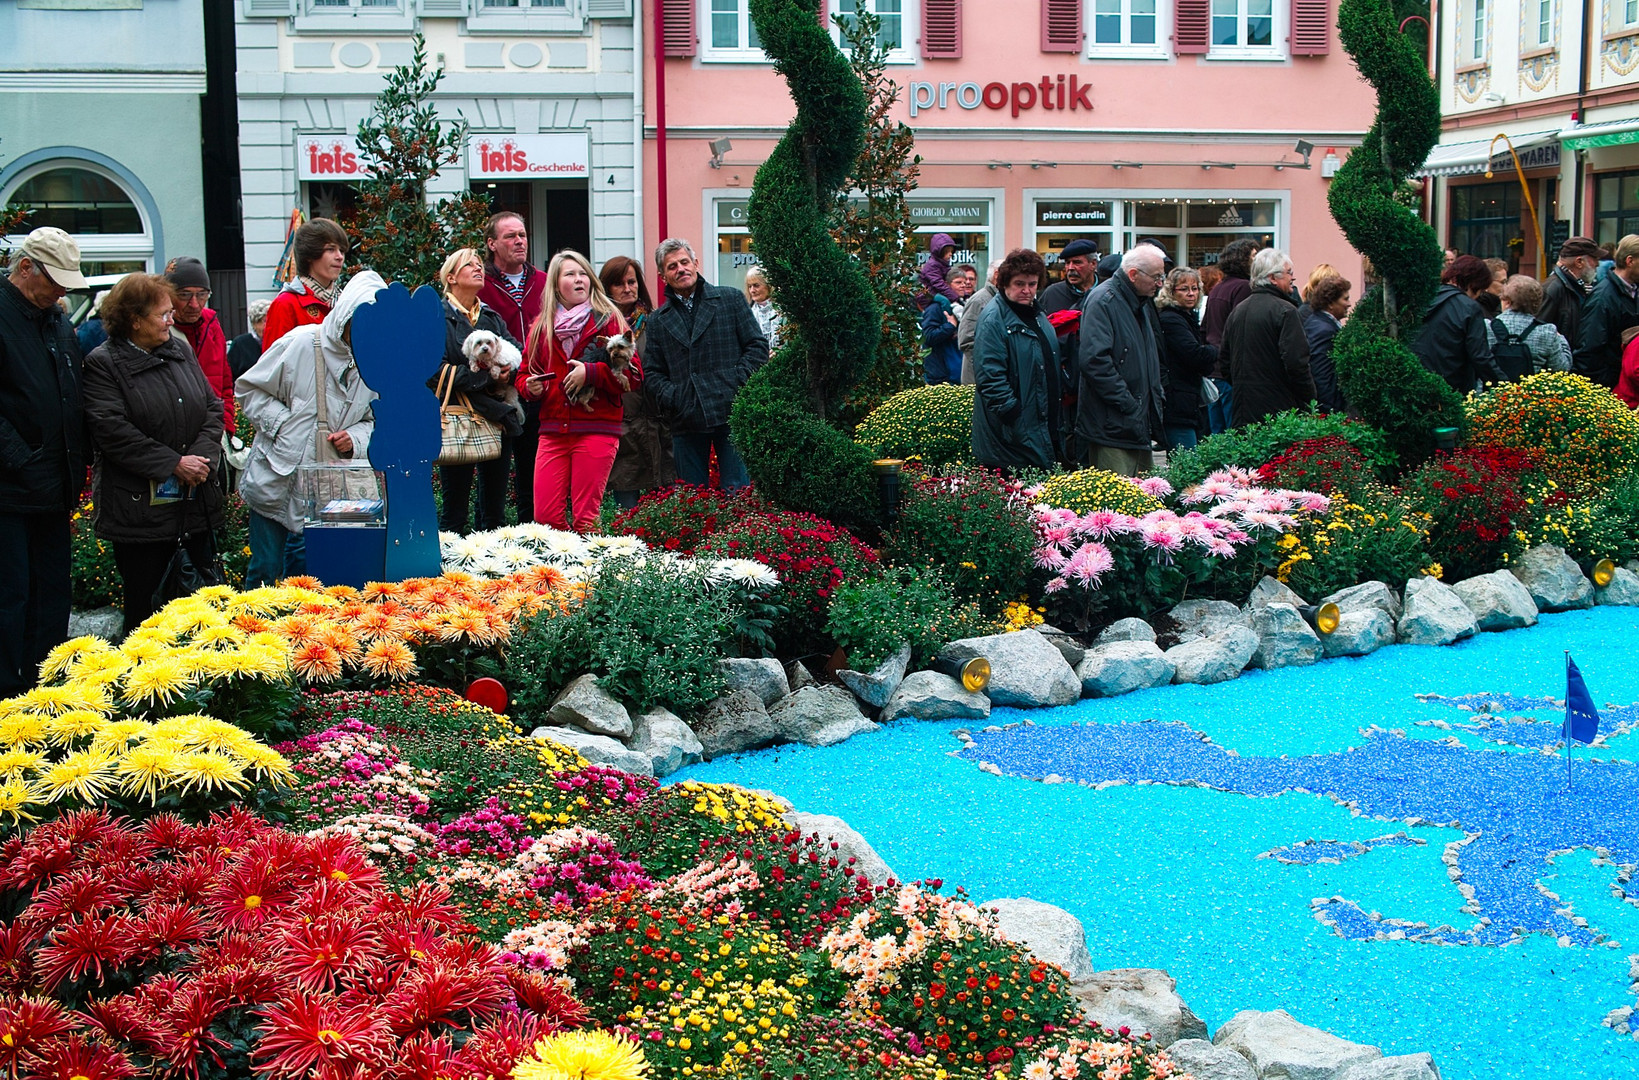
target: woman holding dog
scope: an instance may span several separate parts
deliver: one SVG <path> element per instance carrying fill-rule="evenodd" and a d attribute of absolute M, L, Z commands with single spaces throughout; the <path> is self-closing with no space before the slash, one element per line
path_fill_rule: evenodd
<path fill-rule="evenodd" d="M 623 372 L 612 370 L 604 344 L 614 337 L 622 339 L 616 347 L 624 354 L 633 349 L 628 326 L 583 255 L 566 249 L 553 257 L 547 271 L 546 297 L 542 313 L 530 330 L 517 385 L 522 397 L 541 401 L 539 445 L 535 465 L 535 521 L 556 528 L 586 532 L 596 526 L 608 479 L 619 447 L 623 418 L 622 395 L 641 388 L 642 370 L 634 350 Z"/>
<path fill-rule="evenodd" d="M 512 439 L 522 432 L 522 412 L 501 396 L 507 384 L 496 380 L 487 369 L 475 371 L 463 349 L 468 336 L 483 330 L 521 350 L 499 315 L 478 299 L 486 277 L 482 258 L 473 248 L 461 248 L 448 257 L 440 270 L 439 281 L 445 295 L 446 351 L 438 371 L 427 382 L 438 393 L 446 376 L 450 381 L 450 401 L 464 394 L 478 414 L 502 426 L 503 444 L 498 458 L 476 464 L 438 466 L 443 501 L 438 528 L 465 535 L 472 531 L 469 504 L 475 473 L 478 481 L 477 530 L 484 531 L 503 527 L 509 470 L 512 458 Z"/>

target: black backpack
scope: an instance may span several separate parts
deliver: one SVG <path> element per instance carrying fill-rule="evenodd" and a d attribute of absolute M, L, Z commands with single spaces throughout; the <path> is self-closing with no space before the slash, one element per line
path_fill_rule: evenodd
<path fill-rule="evenodd" d="M 1518 381 L 1534 372 L 1534 358 L 1526 343 L 1526 339 L 1538 326 L 1547 325 L 1533 317 L 1530 324 L 1517 335 L 1511 334 L 1499 317 L 1489 321 L 1496 340 L 1492 350 L 1493 358 L 1509 382 Z"/>

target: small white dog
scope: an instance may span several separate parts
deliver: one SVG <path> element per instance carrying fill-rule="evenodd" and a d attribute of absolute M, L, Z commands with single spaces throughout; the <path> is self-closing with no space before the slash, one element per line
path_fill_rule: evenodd
<path fill-rule="evenodd" d="M 516 347 L 489 331 L 475 330 L 464 340 L 461 353 L 467 358 L 470 369 L 476 373 L 487 373 L 493 382 L 489 392 L 509 404 L 521 422 L 523 413 L 514 380 L 522 362 L 522 356 Z"/>

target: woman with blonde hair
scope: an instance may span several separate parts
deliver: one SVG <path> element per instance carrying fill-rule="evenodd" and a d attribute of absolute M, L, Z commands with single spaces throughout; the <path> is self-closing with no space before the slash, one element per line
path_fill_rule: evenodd
<path fill-rule="evenodd" d="M 618 375 L 611 365 L 606 340 L 627 333 L 628 324 L 610 299 L 585 256 L 567 249 L 555 255 L 549 265 L 542 313 L 530 330 L 516 387 L 525 398 L 541 401 L 539 445 L 535 463 L 535 521 L 556 528 L 586 532 L 596 525 L 610 472 L 619 446 L 623 418 L 622 395 L 642 386 L 640 359 L 633 349 L 628 365 Z"/>
<path fill-rule="evenodd" d="M 768 342 L 770 353 L 777 349 L 782 339 L 783 315 L 773 304 L 771 288 L 761 265 L 754 265 L 746 272 L 745 291 L 753 316 Z"/>
<path fill-rule="evenodd" d="M 487 371 L 473 371 L 462 349 L 468 335 L 485 330 L 521 350 L 521 344 L 510 334 L 502 317 L 478 298 L 486 280 L 483 259 L 474 248 L 461 248 L 451 254 L 441 266 L 437 281 L 444 294 L 443 312 L 446 320 L 446 350 L 438 370 L 428 379 L 428 386 L 438 393 L 447 381 L 451 402 L 464 395 L 478 414 L 502 427 L 503 437 L 499 457 L 475 464 L 437 466 L 443 499 L 438 528 L 465 535 L 472 531 L 469 509 L 474 480 L 477 476 L 477 531 L 502 528 L 513 439 L 522 432 L 523 412 L 503 398 L 504 383 L 493 379 Z"/>

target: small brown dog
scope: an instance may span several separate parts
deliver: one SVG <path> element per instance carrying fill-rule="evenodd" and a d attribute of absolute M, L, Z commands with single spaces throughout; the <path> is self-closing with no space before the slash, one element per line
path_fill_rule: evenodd
<path fill-rule="evenodd" d="M 605 351 L 607 364 L 611 374 L 625 391 L 630 389 L 630 383 L 625 373 L 631 367 L 635 352 L 635 344 L 629 331 L 615 336 L 594 338 L 594 343 Z M 567 395 L 571 403 L 582 405 L 588 412 L 592 411 L 591 401 L 596 389 L 589 380 L 577 392 Z"/>

